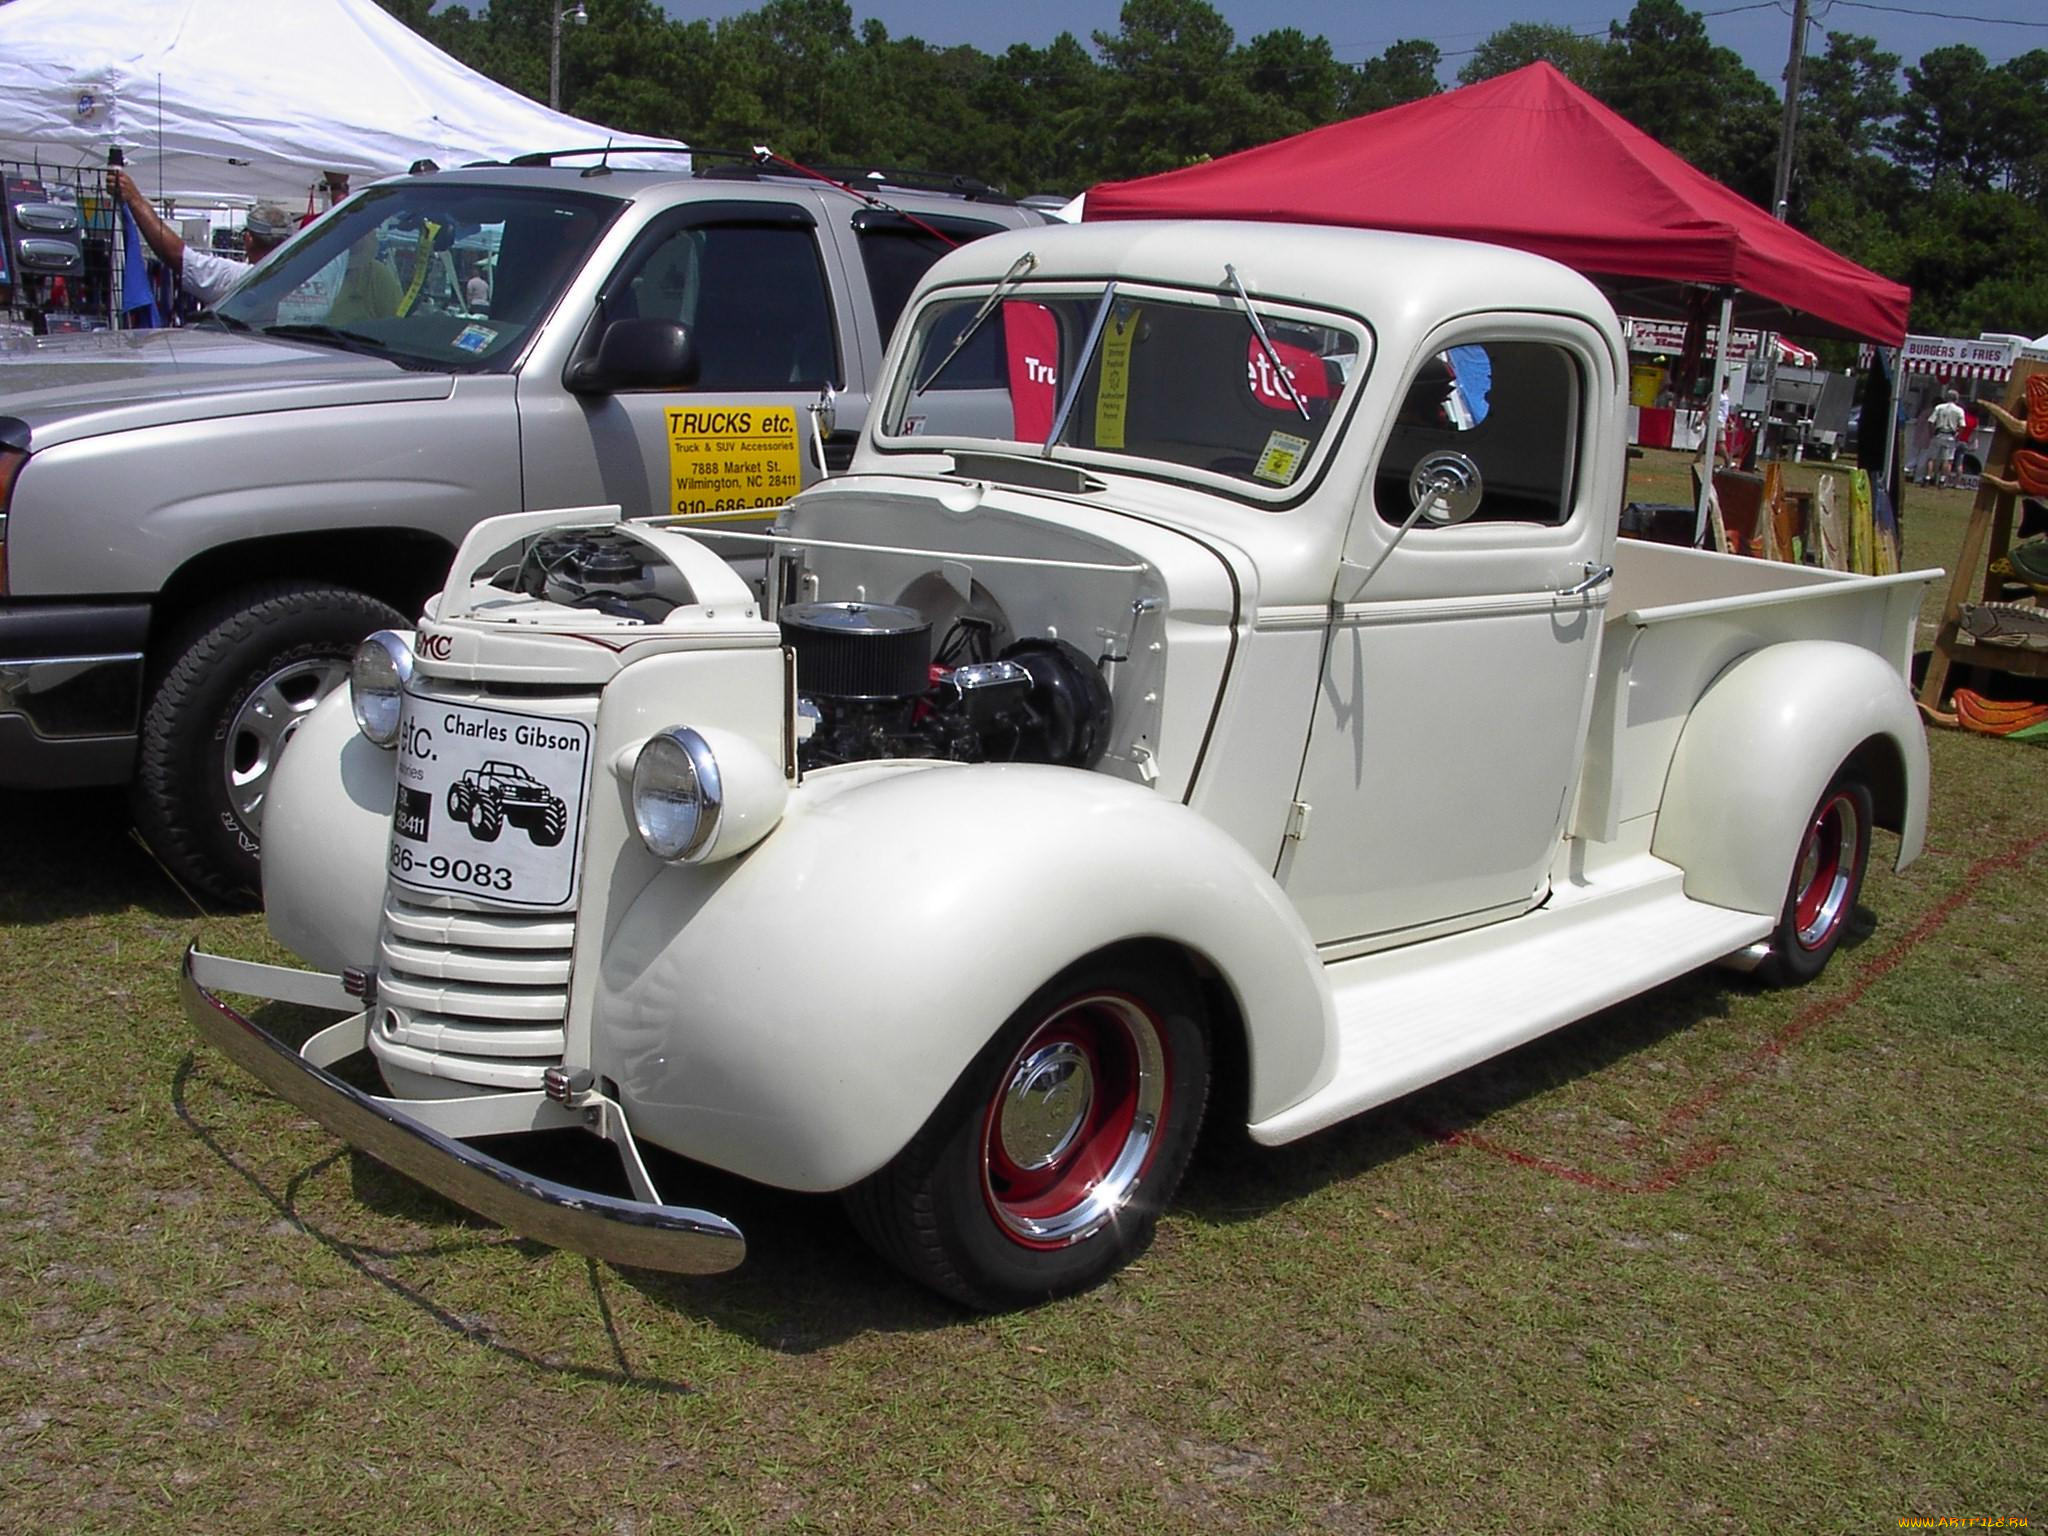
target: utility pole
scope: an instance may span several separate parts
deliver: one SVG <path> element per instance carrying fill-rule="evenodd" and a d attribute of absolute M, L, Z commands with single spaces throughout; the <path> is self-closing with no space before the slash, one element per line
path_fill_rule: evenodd
<path fill-rule="evenodd" d="M 1799 103 L 1801 73 L 1809 0 L 1795 0 L 1790 47 L 1785 74 L 1785 99 L 1771 210 L 1774 219 L 1787 222 Z M 1766 347 L 1764 362 L 1764 402 L 1759 444 L 1759 457 L 1770 447 L 1777 364 L 1776 339 L 1771 333 L 1758 332 Z"/>
<path fill-rule="evenodd" d="M 1771 212 L 1774 218 L 1783 221 L 1787 218 L 1799 103 L 1801 70 L 1808 15 L 1807 0 L 1795 0 L 1790 49 L 1785 74 L 1785 98 Z"/>

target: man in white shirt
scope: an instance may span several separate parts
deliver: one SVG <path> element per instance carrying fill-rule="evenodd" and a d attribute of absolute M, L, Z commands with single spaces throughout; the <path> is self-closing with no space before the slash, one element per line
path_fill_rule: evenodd
<path fill-rule="evenodd" d="M 1960 405 L 1958 392 L 1951 387 L 1929 414 L 1928 421 L 1932 436 L 1929 446 L 1921 461 L 1919 482 L 1927 485 L 1931 476 L 1936 486 L 1945 486 L 1949 480 L 1957 435 L 1963 426 L 1965 415 Z"/>
<path fill-rule="evenodd" d="M 251 265 L 261 260 L 293 233 L 296 223 L 284 209 L 272 203 L 257 204 L 248 214 L 243 231 L 244 261 L 190 246 L 164 222 L 124 170 L 108 170 L 109 189 L 128 206 L 142 236 L 163 262 L 177 271 L 182 289 L 204 306 L 212 307 L 247 273 Z"/>

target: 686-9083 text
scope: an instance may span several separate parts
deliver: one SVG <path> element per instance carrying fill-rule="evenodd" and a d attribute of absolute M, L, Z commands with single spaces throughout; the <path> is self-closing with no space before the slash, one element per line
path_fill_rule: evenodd
<path fill-rule="evenodd" d="M 392 870 L 401 875 L 423 873 L 435 880 L 472 885 L 480 889 L 508 891 L 512 888 L 512 871 L 508 868 L 479 861 L 435 855 L 428 857 L 418 856 L 409 848 L 395 846 L 390 850 L 389 863 Z"/>

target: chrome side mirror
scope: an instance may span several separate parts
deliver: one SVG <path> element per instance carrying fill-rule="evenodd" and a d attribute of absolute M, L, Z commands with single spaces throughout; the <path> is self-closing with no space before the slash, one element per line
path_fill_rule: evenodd
<path fill-rule="evenodd" d="M 1405 532 L 1418 519 L 1436 526 L 1450 526 L 1464 522 L 1477 513 L 1483 497 L 1483 478 L 1478 466 L 1469 455 L 1451 448 L 1431 452 L 1418 461 L 1409 477 L 1408 488 L 1413 511 L 1401 531 Z"/>
<path fill-rule="evenodd" d="M 836 429 L 837 389 L 828 382 L 823 387 L 818 400 L 807 407 L 814 419 L 818 434 L 821 438 L 830 437 Z"/>

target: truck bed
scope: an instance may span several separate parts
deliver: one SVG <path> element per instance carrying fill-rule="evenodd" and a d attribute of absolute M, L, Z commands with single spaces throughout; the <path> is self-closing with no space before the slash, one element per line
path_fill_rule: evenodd
<path fill-rule="evenodd" d="M 1831 640 L 1871 650 L 1908 676 L 1923 588 L 1943 573 L 1938 569 L 1873 577 L 1624 539 L 1618 544 L 1574 833 L 1593 842 L 1613 842 L 1626 822 L 1655 813 L 1677 740 L 1691 707 L 1714 678 L 1732 662 L 1766 645 L 1789 640 Z"/>

